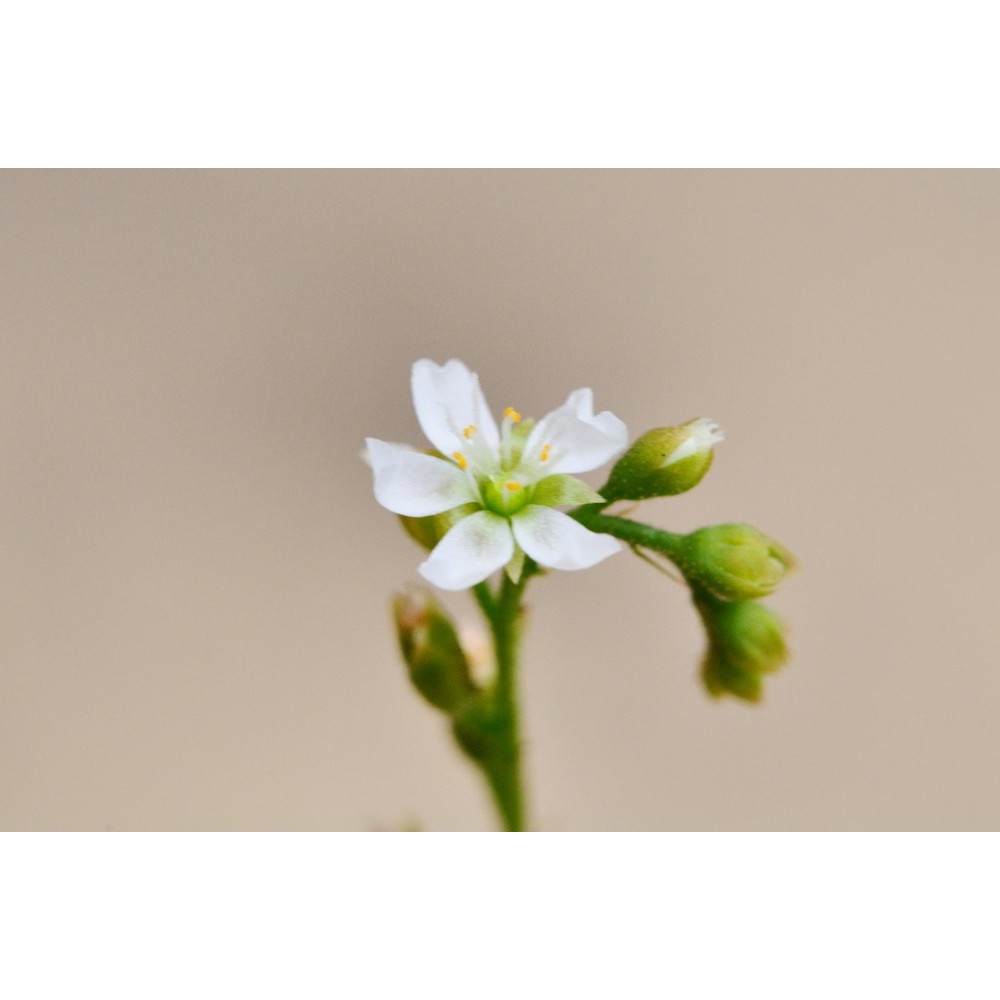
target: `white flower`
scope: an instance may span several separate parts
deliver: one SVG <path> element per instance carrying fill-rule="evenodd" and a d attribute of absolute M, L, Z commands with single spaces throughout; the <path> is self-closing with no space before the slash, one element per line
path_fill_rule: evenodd
<path fill-rule="evenodd" d="M 623 450 L 628 442 L 625 424 L 608 411 L 594 415 L 591 389 L 573 391 L 563 405 L 534 424 L 509 407 L 504 411 L 499 429 L 488 408 L 476 375 L 457 359 L 440 366 L 426 359 L 414 363 L 412 375 L 413 400 L 420 426 L 439 454 L 432 455 L 372 438 L 367 439 L 368 455 L 374 474 L 374 493 L 379 503 L 394 513 L 415 517 L 429 516 L 469 505 L 467 513 L 445 534 L 419 569 L 422 576 L 442 589 L 459 590 L 475 585 L 503 566 L 516 581 L 526 554 L 544 567 L 571 570 L 591 567 L 622 548 L 611 536 L 591 532 L 555 506 L 599 502 L 602 498 L 572 474 L 597 469 Z"/>

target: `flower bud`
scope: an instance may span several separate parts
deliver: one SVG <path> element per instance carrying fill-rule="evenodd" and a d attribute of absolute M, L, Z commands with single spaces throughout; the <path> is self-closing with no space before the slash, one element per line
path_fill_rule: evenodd
<path fill-rule="evenodd" d="M 599 491 L 606 501 L 625 500 L 640 500 L 683 493 L 697 485 L 708 471 L 714 456 L 714 445 L 724 440 L 721 429 L 711 420 L 699 418 L 678 426 L 653 429 L 639 437 L 613 468 L 608 483 Z"/>
<path fill-rule="evenodd" d="M 412 683 L 428 703 L 445 712 L 453 712 L 476 691 L 470 675 L 469 665 L 453 623 L 426 590 L 415 590 L 396 595 L 393 602 L 393 612 L 401 650 Z"/>
<path fill-rule="evenodd" d="M 708 692 L 715 697 L 728 693 L 748 701 L 758 702 L 763 694 L 762 675 L 778 670 L 789 658 L 782 623 L 770 609 L 754 601 L 725 602 L 696 591 L 694 598 L 708 633 L 709 647 L 701 667 L 701 678 Z"/>
<path fill-rule="evenodd" d="M 725 657 L 725 652 L 710 644 L 701 665 L 700 675 L 703 686 L 709 695 L 714 698 L 720 698 L 727 694 L 751 703 L 759 703 L 763 697 L 763 681 L 761 675 L 741 669 Z"/>
<path fill-rule="evenodd" d="M 463 752 L 488 772 L 495 766 L 504 749 L 504 721 L 497 708 L 493 690 L 489 688 L 463 704 L 453 717 L 452 731 Z"/>
<path fill-rule="evenodd" d="M 773 592 L 787 573 L 796 566 L 791 553 L 774 540 L 746 524 L 727 524 L 702 528 L 682 538 L 680 550 L 675 560 L 686 576 L 723 600 L 733 601 L 763 597 Z"/>

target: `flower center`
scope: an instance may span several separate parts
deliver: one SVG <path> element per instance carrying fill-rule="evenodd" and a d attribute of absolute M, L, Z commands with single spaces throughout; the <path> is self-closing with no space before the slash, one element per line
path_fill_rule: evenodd
<path fill-rule="evenodd" d="M 524 482 L 516 478 L 502 476 L 489 479 L 481 484 L 481 494 L 485 508 L 501 516 L 509 517 L 521 510 L 531 501 L 534 491 L 532 484 Z"/>

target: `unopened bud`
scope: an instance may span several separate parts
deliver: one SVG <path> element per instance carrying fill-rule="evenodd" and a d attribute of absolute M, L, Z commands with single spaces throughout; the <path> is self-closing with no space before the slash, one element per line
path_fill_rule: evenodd
<path fill-rule="evenodd" d="M 415 590 L 396 595 L 393 602 L 393 612 L 402 654 L 412 683 L 426 701 L 445 712 L 453 712 L 476 691 L 470 673 L 468 661 L 461 645 L 454 625 L 430 594 L 423 590 Z"/>
<path fill-rule="evenodd" d="M 695 593 L 695 602 L 706 628 L 709 644 L 701 669 L 702 681 L 710 694 L 717 697 L 727 693 L 748 701 L 759 702 L 763 692 L 763 675 L 775 672 L 789 659 L 782 623 L 770 609 L 754 601 L 721 601 L 704 594 Z"/>
<path fill-rule="evenodd" d="M 675 560 L 687 577 L 701 585 L 715 596 L 730 601 L 758 598 L 772 593 L 795 564 L 791 553 L 774 540 L 751 526 L 742 524 L 726 524 L 703 528 L 683 537 L 680 549 Z"/>
<path fill-rule="evenodd" d="M 678 426 L 653 429 L 640 436 L 614 466 L 608 482 L 600 491 L 606 501 L 625 500 L 641 500 L 654 497 L 676 495 L 690 490 L 700 482 L 712 464 L 715 445 L 723 440 L 722 430 L 711 420 L 699 418 Z"/>
<path fill-rule="evenodd" d="M 497 709 L 493 689 L 487 689 L 463 704 L 453 717 L 452 730 L 462 750 L 488 772 L 504 751 L 504 721 Z"/>

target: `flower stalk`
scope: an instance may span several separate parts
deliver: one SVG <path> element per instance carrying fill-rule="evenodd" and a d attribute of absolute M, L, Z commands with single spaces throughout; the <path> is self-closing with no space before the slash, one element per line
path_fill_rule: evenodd
<path fill-rule="evenodd" d="M 496 669 L 494 680 L 453 715 L 453 733 L 460 747 L 482 771 L 494 801 L 504 830 L 511 832 L 522 832 L 527 829 L 527 813 L 524 788 L 518 683 L 518 668 L 521 634 L 524 616 L 523 595 L 528 580 L 537 570 L 535 563 L 527 562 L 517 582 L 504 573 L 496 594 L 485 581 L 473 588 L 476 599 L 488 623 L 492 639 Z"/>
<path fill-rule="evenodd" d="M 523 573 L 519 582 L 515 583 L 505 574 L 502 579 L 500 592 L 489 620 L 494 643 L 497 671 L 495 686 L 496 707 L 500 739 L 494 767 L 486 774 L 505 829 L 510 832 L 523 832 L 527 827 L 522 760 L 522 743 L 520 729 L 520 710 L 518 694 L 518 670 L 519 648 L 524 613 L 522 597 L 529 574 Z"/>

